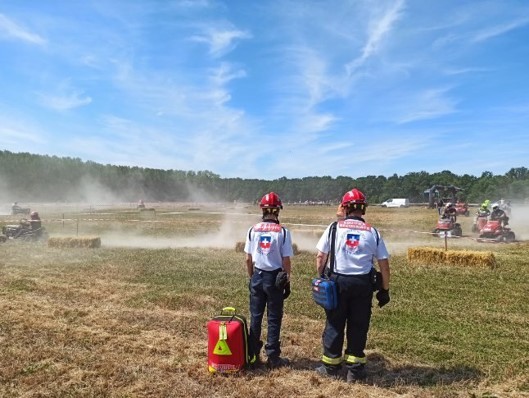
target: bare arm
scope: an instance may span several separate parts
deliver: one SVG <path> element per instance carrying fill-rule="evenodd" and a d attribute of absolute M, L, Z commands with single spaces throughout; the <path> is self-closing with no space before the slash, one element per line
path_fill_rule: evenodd
<path fill-rule="evenodd" d="M 251 278 L 253 274 L 254 270 L 253 264 L 253 260 L 251 254 L 246 254 L 246 264 L 248 276 Z"/>
<path fill-rule="evenodd" d="M 322 274 L 324 271 L 325 266 L 328 255 L 327 253 L 324 253 L 320 251 L 318 251 L 316 258 L 316 267 L 318 276 Z"/>
<path fill-rule="evenodd" d="M 288 277 L 288 280 L 290 280 L 291 272 L 291 261 L 290 257 L 283 257 L 282 262 L 282 266 L 283 270 L 287 273 Z"/>
<path fill-rule="evenodd" d="M 382 259 L 377 261 L 382 275 L 382 288 L 386 290 L 390 289 L 389 288 L 390 277 L 390 273 L 389 260 L 387 259 Z"/>

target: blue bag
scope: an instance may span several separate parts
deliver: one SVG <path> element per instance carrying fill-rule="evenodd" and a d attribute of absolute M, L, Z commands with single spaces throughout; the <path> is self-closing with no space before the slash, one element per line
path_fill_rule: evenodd
<path fill-rule="evenodd" d="M 320 277 L 312 279 L 311 286 L 312 284 L 312 295 L 314 302 L 327 310 L 334 310 L 338 305 L 338 293 L 336 284 L 330 277 L 334 270 L 335 252 L 335 239 L 337 223 L 335 221 L 329 230 L 329 234 L 331 241 L 331 249 L 327 260 L 330 259 L 329 264 L 327 278 L 323 272 Z"/>
<path fill-rule="evenodd" d="M 337 290 L 335 282 L 329 279 L 323 278 L 314 278 L 312 281 L 312 296 L 316 304 L 321 306 L 327 310 L 332 310 L 336 308 L 338 303 L 337 296 Z"/>

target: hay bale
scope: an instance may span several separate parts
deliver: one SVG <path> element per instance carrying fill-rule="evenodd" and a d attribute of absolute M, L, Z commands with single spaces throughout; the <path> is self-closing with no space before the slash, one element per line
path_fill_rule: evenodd
<path fill-rule="evenodd" d="M 300 252 L 296 243 L 293 243 L 292 246 L 293 247 L 293 251 L 294 255 L 298 255 Z"/>
<path fill-rule="evenodd" d="M 493 268 L 496 264 L 495 257 L 493 253 L 488 251 L 486 252 L 465 250 L 461 251 L 450 250 L 446 252 L 446 262 L 450 264 L 458 265 L 479 266 L 485 266 Z"/>
<path fill-rule="evenodd" d="M 239 242 L 241 241 L 237 242 L 236 241 L 235 250 L 237 252 L 244 252 L 245 242 Z"/>
<path fill-rule="evenodd" d="M 436 264 L 445 264 L 462 266 L 495 267 L 496 261 L 494 254 L 489 251 L 452 250 L 443 250 L 438 248 L 422 247 L 408 249 L 407 258 L 409 263 Z"/>
<path fill-rule="evenodd" d="M 58 248 L 97 248 L 101 247 L 101 241 L 100 237 L 86 236 L 82 236 L 78 237 L 50 237 L 48 240 L 48 246 Z"/>
<path fill-rule="evenodd" d="M 408 250 L 408 262 L 417 262 L 440 263 L 444 263 L 445 259 L 445 251 L 441 249 L 425 247 L 415 248 L 410 247 Z"/>

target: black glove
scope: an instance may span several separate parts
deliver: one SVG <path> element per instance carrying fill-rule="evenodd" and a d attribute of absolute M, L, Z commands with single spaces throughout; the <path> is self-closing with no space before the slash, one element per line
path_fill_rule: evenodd
<path fill-rule="evenodd" d="M 283 291 L 283 299 L 287 299 L 290 295 L 291 291 L 290 282 L 287 282 Z"/>
<path fill-rule="evenodd" d="M 380 308 L 389 303 L 390 299 L 389 293 L 389 289 L 381 289 L 376 293 L 376 297 L 378 301 L 378 304 Z"/>
<path fill-rule="evenodd" d="M 288 275 L 286 272 L 282 271 L 281 271 L 276 275 L 275 287 L 280 290 L 283 291 L 288 283 Z"/>

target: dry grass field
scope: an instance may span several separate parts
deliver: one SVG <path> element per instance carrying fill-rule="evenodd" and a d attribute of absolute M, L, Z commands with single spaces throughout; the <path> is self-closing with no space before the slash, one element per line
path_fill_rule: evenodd
<path fill-rule="evenodd" d="M 333 221 L 335 206 L 285 206 L 280 220 L 292 230 L 293 240 L 302 252 L 293 258 L 293 293 L 286 303 L 282 341 L 283 353 L 293 361 L 289 368 L 270 371 L 260 369 L 230 376 L 208 374 L 206 322 L 225 306 L 233 306 L 248 317 L 247 282 L 242 253 L 235 251 L 237 242 L 243 241 L 248 227 L 259 220 L 258 208 L 251 206 L 202 205 L 196 204 L 156 204 L 155 211 L 139 212 L 130 206 L 64 206 L 43 204 L 37 207 L 50 237 L 100 236 L 101 248 L 53 247 L 43 243 L 24 243 L 11 240 L 0 244 L 0 397 L 364 397 L 529 397 L 529 315 L 527 295 L 529 285 L 527 256 L 529 252 L 528 218 L 523 209 L 513 209 L 512 226 L 520 241 L 512 244 L 478 243 L 471 232 L 472 217 L 460 217 L 465 236 L 447 240 L 449 250 L 493 251 L 496 260 L 495 267 L 423 263 L 407 263 L 407 248 L 424 246 L 445 249 L 445 240 L 428 234 L 436 224 L 436 211 L 422 208 L 395 209 L 369 208 L 366 219 L 380 230 L 392 255 L 391 302 L 382 309 L 374 307 L 368 343 L 368 381 L 364 384 L 349 385 L 343 380 L 328 380 L 316 375 L 313 370 L 320 362 L 324 311 L 311 302 L 310 281 L 315 275 L 315 244 L 327 224 Z M 0 216 L 0 224 L 11 223 L 13 216 Z"/>

